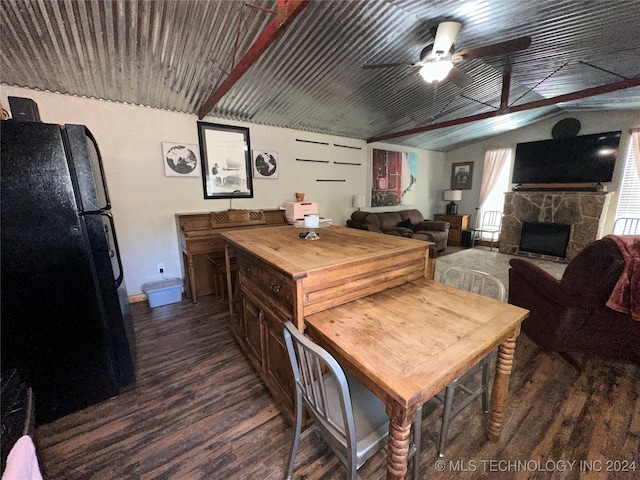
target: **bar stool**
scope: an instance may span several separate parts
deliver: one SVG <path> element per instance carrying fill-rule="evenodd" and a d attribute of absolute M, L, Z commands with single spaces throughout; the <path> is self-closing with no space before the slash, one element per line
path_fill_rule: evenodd
<path fill-rule="evenodd" d="M 213 277 L 214 294 L 219 301 L 223 301 L 228 297 L 227 286 L 227 273 L 226 269 L 225 258 L 223 257 L 208 255 L 207 257 L 212 267 Z M 234 286 L 237 285 L 237 268 L 235 258 L 231 258 L 231 272 Z"/>

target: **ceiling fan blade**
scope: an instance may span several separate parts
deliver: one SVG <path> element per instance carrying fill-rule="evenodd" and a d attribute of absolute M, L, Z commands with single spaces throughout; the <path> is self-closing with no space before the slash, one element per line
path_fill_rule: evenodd
<path fill-rule="evenodd" d="M 473 78 L 461 70 L 454 66 L 446 78 L 446 80 L 450 81 L 458 86 L 458 87 L 463 88 L 467 86 L 473 82 Z"/>
<path fill-rule="evenodd" d="M 446 55 L 449 51 L 461 27 L 461 23 L 457 22 L 441 22 L 438 26 L 433 46 L 433 52 L 437 55 Z"/>
<path fill-rule="evenodd" d="M 433 43 L 429 43 L 431 44 L 427 44 L 421 51 L 419 57 L 421 62 L 426 60 L 425 59 L 432 53 L 433 49 Z"/>
<path fill-rule="evenodd" d="M 413 66 L 417 64 L 413 62 L 401 62 L 400 63 L 396 63 L 374 64 L 369 64 L 363 65 L 362 69 L 367 69 L 386 68 L 404 66 Z"/>
<path fill-rule="evenodd" d="M 531 43 L 531 36 L 524 36 L 518 38 L 481 47 L 457 52 L 452 55 L 452 61 L 457 62 L 469 60 L 482 57 L 505 55 L 511 53 L 527 49 Z"/>

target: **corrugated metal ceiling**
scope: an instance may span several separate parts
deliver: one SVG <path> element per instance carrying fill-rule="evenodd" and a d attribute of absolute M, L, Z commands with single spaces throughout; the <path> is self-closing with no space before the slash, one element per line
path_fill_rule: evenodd
<path fill-rule="evenodd" d="M 512 55 L 511 105 L 519 105 L 639 76 L 640 48 L 640 9 L 638 1 L 526 0 L 475 0 L 467 1 L 365 0 L 361 1 L 312 1 L 283 33 L 214 107 L 211 114 L 221 118 L 363 139 L 494 111 L 499 107 L 503 71 L 508 58 L 492 57 L 463 62 L 458 66 L 475 80 L 463 89 L 448 81 L 434 87 L 418 77 L 416 67 L 363 70 L 363 64 L 417 61 L 422 48 L 432 40 L 430 28 L 447 19 L 463 23 L 455 42 L 456 50 L 474 48 L 525 35 L 533 37 L 529 49 Z M 7 84 L 194 113 L 222 82 L 272 19 L 278 0 L 219 1 L 195 0 L 82 1 L 2 0 L 0 11 L 0 81 Z M 640 86 L 611 93 L 393 139 L 388 142 L 442 152 L 567 110 L 640 108 Z"/>

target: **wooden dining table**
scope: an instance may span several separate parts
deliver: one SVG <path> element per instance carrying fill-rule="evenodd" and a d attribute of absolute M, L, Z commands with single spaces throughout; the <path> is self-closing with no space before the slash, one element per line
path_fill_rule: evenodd
<path fill-rule="evenodd" d="M 419 408 L 454 380 L 494 350 L 498 350 L 486 436 L 491 442 L 497 442 L 500 437 L 507 396 L 509 377 L 513 366 L 516 338 L 520 332 L 520 324 L 528 315 L 528 310 L 427 279 L 419 279 L 304 317 L 307 335 L 331 353 L 343 367 L 368 387 L 384 402 L 390 421 L 387 460 L 387 479 L 402 479 L 406 476 L 411 425 Z"/>

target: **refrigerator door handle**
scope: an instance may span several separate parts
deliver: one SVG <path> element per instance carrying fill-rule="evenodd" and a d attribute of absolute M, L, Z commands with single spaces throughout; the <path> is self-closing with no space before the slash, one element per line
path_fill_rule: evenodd
<path fill-rule="evenodd" d="M 115 231 L 115 227 L 113 217 L 111 213 L 100 213 L 108 219 L 111 230 L 113 242 L 113 249 L 109 249 L 109 254 L 113 259 L 114 253 L 118 266 L 119 274 L 116 280 L 116 288 L 119 288 L 123 281 L 123 268 L 121 258 L 117 241 L 117 236 Z"/>
<path fill-rule="evenodd" d="M 107 187 L 106 178 L 103 165 L 101 154 L 96 141 L 93 135 L 88 128 L 85 128 L 85 132 L 87 137 L 91 142 L 95 148 L 95 152 L 97 156 L 97 163 L 99 172 L 101 179 L 101 185 L 103 189 L 105 205 L 101 207 L 99 211 L 102 212 L 107 211 L 111 209 L 111 204 L 109 195 Z"/>

